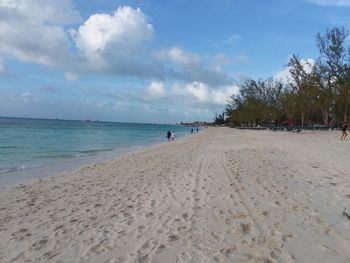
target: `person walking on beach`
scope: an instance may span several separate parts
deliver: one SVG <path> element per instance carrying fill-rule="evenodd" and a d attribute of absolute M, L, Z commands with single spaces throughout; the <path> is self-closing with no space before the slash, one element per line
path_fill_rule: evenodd
<path fill-rule="evenodd" d="M 344 122 L 343 126 L 342 127 L 342 133 L 341 140 L 345 140 L 345 139 L 347 136 L 348 135 L 346 131 L 347 131 L 348 126 L 347 122 Z"/>
<path fill-rule="evenodd" d="M 193 127 L 191 130 L 191 134 L 193 134 Z"/>
<path fill-rule="evenodd" d="M 199 132 L 199 128 L 197 126 L 197 135 Z"/>
<path fill-rule="evenodd" d="M 175 138 L 175 134 L 174 130 L 171 134 L 171 139 L 173 142 Z"/>
<path fill-rule="evenodd" d="M 172 134 L 169 129 L 167 133 L 168 143 L 170 141 Z"/>

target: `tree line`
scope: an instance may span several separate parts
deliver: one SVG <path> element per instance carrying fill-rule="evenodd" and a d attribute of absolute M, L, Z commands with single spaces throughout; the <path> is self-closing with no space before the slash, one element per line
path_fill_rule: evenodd
<path fill-rule="evenodd" d="M 287 65 L 290 75 L 290 79 L 286 81 L 279 80 L 271 77 L 264 80 L 259 80 L 249 79 L 240 84 L 238 93 L 231 96 L 222 114 L 216 115 L 214 122 L 218 124 L 243 125 L 251 126 L 256 125 L 292 125 L 312 126 L 315 124 L 322 124 L 328 126 L 334 126 L 348 121 L 350 110 L 350 47 L 346 45 L 349 40 L 349 33 L 344 27 L 335 27 L 327 30 L 322 36 L 319 32 L 316 38 L 317 45 L 319 52 L 319 57 L 313 60 L 305 60 L 294 54 L 291 56 Z"/>

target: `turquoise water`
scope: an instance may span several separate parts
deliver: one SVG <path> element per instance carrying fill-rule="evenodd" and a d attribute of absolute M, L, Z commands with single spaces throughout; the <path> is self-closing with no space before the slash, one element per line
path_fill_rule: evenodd
<path fill-rule="evenodd" d="M 175 131 L 176 138 L 190 134 L 191 127 L 187 127 L 171 125 L 147 124 L 121 123 L 56 120 L 36 119 L 7 118 L 0 118 L 0 186 L 2 186 L 23 180 L 35 177 L 40 177 L 47 176 L 74 168 L 84 164 L 113 158 L 123 153 L 143 147 L 161 142 L 167 141 L 166 134 L 167 130 Z"/>

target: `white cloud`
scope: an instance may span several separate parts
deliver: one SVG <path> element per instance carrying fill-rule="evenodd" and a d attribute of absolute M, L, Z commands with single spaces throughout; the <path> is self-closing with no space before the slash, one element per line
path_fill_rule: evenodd
<path fill-rule="evenodd" d="M 200 56 L 194 53 L 187 52 L 182 49 L 178 47 L 174 47 L 169 50 L 168 51 L 167 55 L 171 62 L 178 65 L 187 66 L 195 64 L 198 64 L 200 61 Z"/>
<path fill-rule="evenodd" d="M 53 24 L 66 25 L 78 22 L 82 19 L 81 18 L 78 11 L 75 10 L 73 4 L 72 0 L 0 0 L 0 10 L 3 20 L 16 20 L 19 18 L 23 21 L 33 22 L 36 24 L 42 23 Z"/>
<path fill-rule="evenodd" d="M 212 68 L 218 71 L 221 71 L 223 67 L 227 66 L 231 64 L 232 64 L 232 60 L 227 56 L 224 54 L 218 54 L 213 57 L 212 66 Z"/>
<path fill-rule="evenodd" d="M 182 96 L 189 96 L 195 99 L 199 102 L 208 102 L 209 98 L 209 88 L 206 84 L 198 82 L 192 82 L 194 83 L 190 83 L 183 85 L 185 86 L 179 85 L 174 85 L 173 88 L 173 92 L 175 95 Z"/>
<path fill-rule="evenodd" d="M 290 73 L 290 67 L 285 67 L 285 68 L 280 71 L 279 71 L 274 75 L 274 79 L 278 80 L 284 83 L 289 83 L 293 82 L 293 79 Z M 302 65 L 303 66 L 306 73 L 310 73 L 312 69 L 312 68 L 315 64 L 315 60 L 311 58 L 307 58 L 309 59 L 302 59 L 300 60 Z"/>
<path fill-rule="evenodd" d="M 204 83 L 198 82 L 191 82 L 193 83 L 188 83 L 184 85 L 175 84 L 172 89 L 172 94 L 176 96 L 181 97 L 185 99 L 190 100 L 193 102 L 205 105 L 208 104 L 225 105 L 230 97 L 238 91 L 238 86 L 226 86 L 215 89 L 211 88 L 211 87 Z"/>
<path fill-rule="evenodd" d="M 75 81 L 79 79 L 79 75 L 73 72 L 69 71 L 67 71 L 66 73 L 65 71 L 65 75 L 64 73 L 66 79 L 71 81 Z"/>
<path fill-rule="evenodd" d="M 237 94 L 239 87 L 237 86 L 230 86 L 215 90 L 214 90 L 211 92 L 212 98 L 215 104 L 222 105 L 226 105 L 229 99 L 233 94 Z"/>
<path fill-rule="evenodd" d="M 63 63 L 69 55 L 68 49 L 70 44 L 69 38 L 63 26 L 80 20 L 79 13 L 73 9 L 71 0 L 0 0 L 0 22 L 1 26 L 0 35 L 1 40 L 0 45 L 0 54 L 18 59 L 27 62 L 31 62 L 49 65 L 55 65 Z"/>
<path fill-rule="evenodd" d="M 290 69 L 289 67 L 285 67 L 285 68 L 279 71 L 274 75 L 274 79 L 275 79 L 282 82 L 286 84 L 291 82 L 292 80 L 292 79 L 291 75 L 289 71 Z"/>
<path fill-rule="evenodd" d="M 4 62 L 2 58 L 0 56 L 0 75 L 3 74 L 7 73 L 7 69 Z"/>
<path fill-rule="evenodd" d="M 36 95 L 31 92 L 25 92 L 21 94 L 20 99 L 22 99 L 22 101 L 27 103 L 32 102 L 39 102 L 40 100 L 39 96 Z"/>
<path fill-rule="evenodd" d="M 64 70 L 67 80 L 76 80 L 78 75 L 93 73 L 115 74 L 123 76 L 130 76 L 145 79 L 155 79 L 159 80 L 172 79 L 188 82 L 198 81 L 213 86 L 220 86 L 232 83 L 232 79 L 218 67 L 214 69 L 208 68 L 200 55 L 178 47 L 173 47 L 157 52 L 152 48 L 155 32 L 148 18 L 141 10 L 126 6 L 120 7 L 112 14 L 106 14 L 100 13 L 92 15 L 76 29 L 74 29 L 81 20 L 79 13 L 74 7 L 72 0 L 0 0 L 0 57 L 7 58 L 13 58 L 28 63 L 36 63 L 54 67 Z M 157 53 L 158 59 L 151 55 Z M 0 65 L 4 68 L 4 61 Z"/>
<path fill-rule="evenodd" d="M 209 85 L 214 86 L 226 85 L 232 83 L 232 79 L 225 73 L 221 71 L 221 67 L 215 67 L 215 65 L 210 68 L 206 67 L 205 63 L 202 57 L 196 53 L 190 52 L 178 47 L 172 47 L 172 48 L 159 51 L 160 52 L 155 52 L 154 57 L 159 61 L 165 62 L 169 62 L 175 66 L 173 73 L 173 78 L 187 82 L 194 82 L 196 81 L 205 83 Z M 215 56 L 213 59 L 215 60 Z"/>
<path fill-rule="evenodd" d="M 135 9 L 126 6 L 118 8 L 116 12 L 112 15 L 106 14 L 94 14 L 81 26 L 75 35 L 76 45 L 85 55 L 91 65 L 101 67 L 109 67 L 111 62 L 110 58 L 115 61 L 122 60 L 122 63 L 132 60 L 137 60 L 140 53 L 153 38 L 154 32 L 152 25 L 148 23 L 147 17 L 142 13 L 140 9 Z"/>
<path fill-rule="evenodd" d="M 307 0 L 308 2 L 313 3 L 318 5 L 329 6 L 349 6 L 350 8 L 350 0 Z"/>
<path fill-rule="evenodd" d="M 166 93 L 165 87 L 163 82 L 157 82 L 153 81 L 147 88 L 147 94 L 146 99 L 156 99 L 165 98 L 167 95 L 167 91 Z"/>

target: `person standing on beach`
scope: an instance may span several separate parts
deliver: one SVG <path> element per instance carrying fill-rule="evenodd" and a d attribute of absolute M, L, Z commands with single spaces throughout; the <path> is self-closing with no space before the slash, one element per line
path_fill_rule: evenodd
<path fill-rule="evenodd" d="M 199 132 L 199 128 L 197 126 L 197 135 Z"/>
<path fill-rule="evenodd" d="M 169 129 L 167 133 L 168 143 L 170 141 L 172 134 Z"/>
<path fill-rule="evenodd" d="M 348 126 L 347 122 L 344 122 L 343 126 L 342 127 L 342 133 L 341 140 L 345 140 L 345 139 L 347 136 L 348 135 L 346 131 L 347 131 Z"/>
<path fill-rule="evenodd" d="M 173 142 L 175 138 L 175 134 L 174 130 L 171 134 L 171 139 Z"/>

